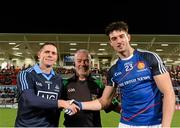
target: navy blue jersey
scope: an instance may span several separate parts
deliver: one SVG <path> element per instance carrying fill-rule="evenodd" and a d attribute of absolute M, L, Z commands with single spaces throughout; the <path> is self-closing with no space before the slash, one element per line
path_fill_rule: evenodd
<path fill-rule="evenodd" d="M 55 75 L 54 71 L 52 70 L 50 74 L 50 75 L 43 74 L 38 65 L 36 64 L 35 66 L 22 71 L 18 74 L 17 80 L 18 84 L 17 83 L 18 91 L 18 109 L 17 116 L 15 124 L 16 127 L 57 127 L 59 122 L 60 111 L 58 108 L 57 101 L 60 97 L 61 95 L 62 81 L 60 75 Z"/>
<path fill-rule="evenodd" d="M 140 49 L 136 50 L 135 49 L 133 56 L 123 60 L 119 59 L 116 63 L 116 64 L 111 67 L 108 73 L 108 85 L 116 86 L 120 87 L 121 98 L 122 104 L 122 113 L 120 122 L 124 123 L 124 124 L 141 126 L 142 125 L 151 125 L 160 124 L 162 119 L 162 94 L 158 88 L 153 78 L 153 76 L 165 73 L 167 72 L 160 57 L 155 53 L 147 51 L 139 50 Z"/>

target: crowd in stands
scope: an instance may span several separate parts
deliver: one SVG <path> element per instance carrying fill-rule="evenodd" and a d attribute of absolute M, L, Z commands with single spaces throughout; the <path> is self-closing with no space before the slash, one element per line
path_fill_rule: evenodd
<path fill-rule="evenodd" d="M 170 75 L 172 79 L 173 85 L 175 87 L 179 87 L 180 85 L 180 66 L 173 67 L 172 65 L 172 67 L 169 72 L 170 72 Z"/>
<path fill-rule="evenodd" d="M 16 97 L 16 93 L 17 89 L 16 87 L 9 86 L 11 87 L 5 86 L 1 86 L 0 89 L 0 97 L 3 98 L 15 98 Z"/>
<path fill-rule="evenodd" d="M 179 104 L 180 104 L 180 66 L 175 66 L 177 67 L 172 66 L 169 70 L 170 75 L 172 79 L 172 82 L 173 84 L 176 97 L 176 103 Z"/>
<path fill-rule="evenodd" d="M 16 77 L 19 72 L 20 71 L 28 67 L 23 66 L 22 68 L 12 66 L 6 69 L 0 69 L 0 98 L 9 98 L 16 97 L 16 86 L 17 82 Z M 175 94 L 176 94 L 180 104 L 180 66 L 175 66 L 177 67 L 171 66 L 173 67 L 168 68 L 168 70 L 172 79 L 173 87 L 174 85 Z M 104 85 L 107 83 L 106 78 L 108 69 L 102 69 L 100 70 L 96 68 L 92 68 L 91 73 L 93 75 L 100 79 Z M 56 72 L 61 74 L 63 78 L 67 78 L 72 76 L 75 72 L 74 68 L 69 69 L 60 67 L 61 68 L 55 68 L 55 70 Z"/>

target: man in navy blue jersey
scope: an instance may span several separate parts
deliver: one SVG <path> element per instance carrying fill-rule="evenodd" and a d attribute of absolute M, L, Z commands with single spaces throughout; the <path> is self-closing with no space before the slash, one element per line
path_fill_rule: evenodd
<path fill-rule="evenodd" d="M 17 115 L 15 123 L 15 127 L 58 127 L 60 114 L 60 108 L 71 109 L 72 113 L 76 113 L 78 109 L 77 105 L 72 104 L 70 105 L 69 101 L 60 100 L 61 95 L 63 86 L 61 76 L 57 74 L 53 71 L 53 66 L 56 62 L 58 58 L 57 49 L 57 47 L 52 43 L 44 43 L 46 44 L 42 45 L 37 55 L 38 55 L 39 63 L 35 64 L 34 66 L 20 72 L 17 77 L 18 99 L 18 108 Z"/>
<path fill-rule="evenodd" d="M 175 105 L 175 97 L 174 92 L 169 74 L 166 69 L 160 57 L 156 53 L 144 50 L 134 49 L 129 43 L 131 38 L 128 32 L 128 26 L 125 22 L 122 21 L 118 22 L 114 22 L 107 26 L 106 33 L 110 40 L 110 44 L 117 53 L 119 58 L 116 63 L 112 66 L 108 72 L 108 84 L 105 88 L 101 98 L 90 102 L 77 102 L 81 107 L 82 110 L 98 110 L 106 108 L 110 103 L 116 86 L 120 88 L 121 100 L 121 104 L 122 110 L 120 122 L 118 127 L 126 127 L 130 128 L 141 127 L 145 128 L 165 127 L 170 127 L 173 116 Z"/>

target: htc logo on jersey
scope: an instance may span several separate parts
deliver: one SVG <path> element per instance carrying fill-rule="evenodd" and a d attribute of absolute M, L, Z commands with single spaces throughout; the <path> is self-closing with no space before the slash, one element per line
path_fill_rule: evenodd
<path fill-rule="evenodd" d="M 40 97 L 52 100 L 57 100 L 58 98 L 58 94 L 54 92 L 40 91 L 38 91 L 37 96 L 42 96 Z"/>
<path fill-rule="evenodd" d="M 75 88 L 70 88 L 66 91 L 71 92 L 75 92 Z"/>

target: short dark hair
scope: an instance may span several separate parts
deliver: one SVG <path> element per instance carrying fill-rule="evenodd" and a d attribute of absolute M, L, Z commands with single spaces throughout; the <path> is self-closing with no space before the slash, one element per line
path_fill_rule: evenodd
<path fill-rule="evenodd" d="M 108 25 L 105 29 L 105 33 L 108 37 L 109 35 L 109 34 L 115 30 L 124 31 L 128 33 L 128 27 L 127 23 L 126 23 L 123 21 L 116 21 L 118 22 L 113 22 Z"/>
<path fill-rule="evenodd" d="M 51 45 L 57 48 L 57 47 L 54 43 L 50 42 L 45 42 L 42 46 L 41 44 L 39 51 L 43 49 L 45 47 L 43 46 L 50 45 Z"/>

